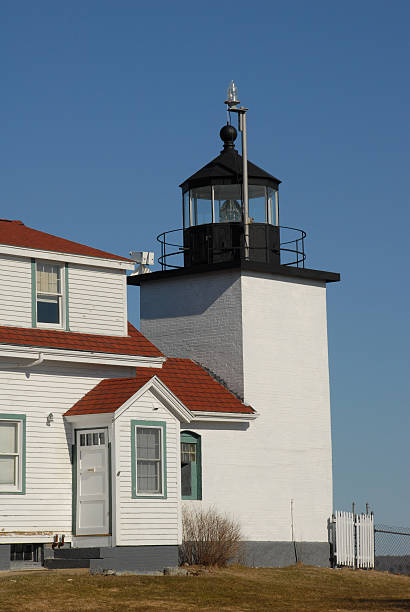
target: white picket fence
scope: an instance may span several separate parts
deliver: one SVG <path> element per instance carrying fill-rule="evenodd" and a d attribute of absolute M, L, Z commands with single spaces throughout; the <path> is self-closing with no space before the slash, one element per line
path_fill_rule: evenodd
<path fill-rule="evenodd" d="M 350 512 L 337 511 L 332 518 L 332 540 L 335 565 L 367 569 L 374 568 L 374 519 L 373 514 L 354 514 Z"/>

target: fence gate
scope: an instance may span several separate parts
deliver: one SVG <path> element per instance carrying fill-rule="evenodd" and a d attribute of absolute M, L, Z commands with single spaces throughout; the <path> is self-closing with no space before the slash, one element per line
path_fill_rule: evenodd
<path fill-rule="evenodd" d="M 373 514 L 356 514 L 352 512 L 337 511 L 332 517 L 331 526 L 331 541 L 333 548 L 333 565 L 367 569 L 374 568 L 374 519 Z"/>

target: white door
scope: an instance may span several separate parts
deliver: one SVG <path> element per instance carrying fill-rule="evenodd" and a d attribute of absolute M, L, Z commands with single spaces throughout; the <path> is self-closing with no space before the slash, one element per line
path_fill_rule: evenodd
<path fill-rule="evenodd" d="M 109 531 L 109 485 L 108 462 L 108 434 L 107 429 L 91 429 L 89 430 L 77 430 L 76 435 L 77 457 L 77 493 L 76 516 L 76 535 L 107 535 Z"/>

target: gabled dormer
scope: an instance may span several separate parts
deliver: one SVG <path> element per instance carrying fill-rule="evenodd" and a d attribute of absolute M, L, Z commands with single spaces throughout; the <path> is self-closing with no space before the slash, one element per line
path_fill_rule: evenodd
<path fill-rule="evenodd" d="M 0 220 L 0 325 L 6 326 L 43 329 L 112 336 L 128 336 L 127 317 L 126 271 L 134 268 L 134 261 L 33 229 L 16 220 Z"/>

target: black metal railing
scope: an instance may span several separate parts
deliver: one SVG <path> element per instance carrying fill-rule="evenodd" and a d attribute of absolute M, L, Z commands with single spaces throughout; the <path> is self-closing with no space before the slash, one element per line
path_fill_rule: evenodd
<path fill-rule="evenodd" d="M 304 268 L 306 257 L 304 245 L 304 241 L 307 233 L 303 230 L 286 226 L 279 226 L 280 236 L 280 265 L 293 266 L 299 268 Z M 189 247 L 184 247 L 183 228 L 176 229 L 163 232 L 156 237 L 161 246 L 161 254 L 158 260 L 162 270 L 184 268 L 184 255 L 189 252 Z M 268 247 L 259 247 L 249 246 L 249 258 L 252 262 L 252 253 L 257 252 L 262 250 L 266 251 Z M 230 246 L 226 251 L 244 251 L 244 247 L 234 247 Z"/>

